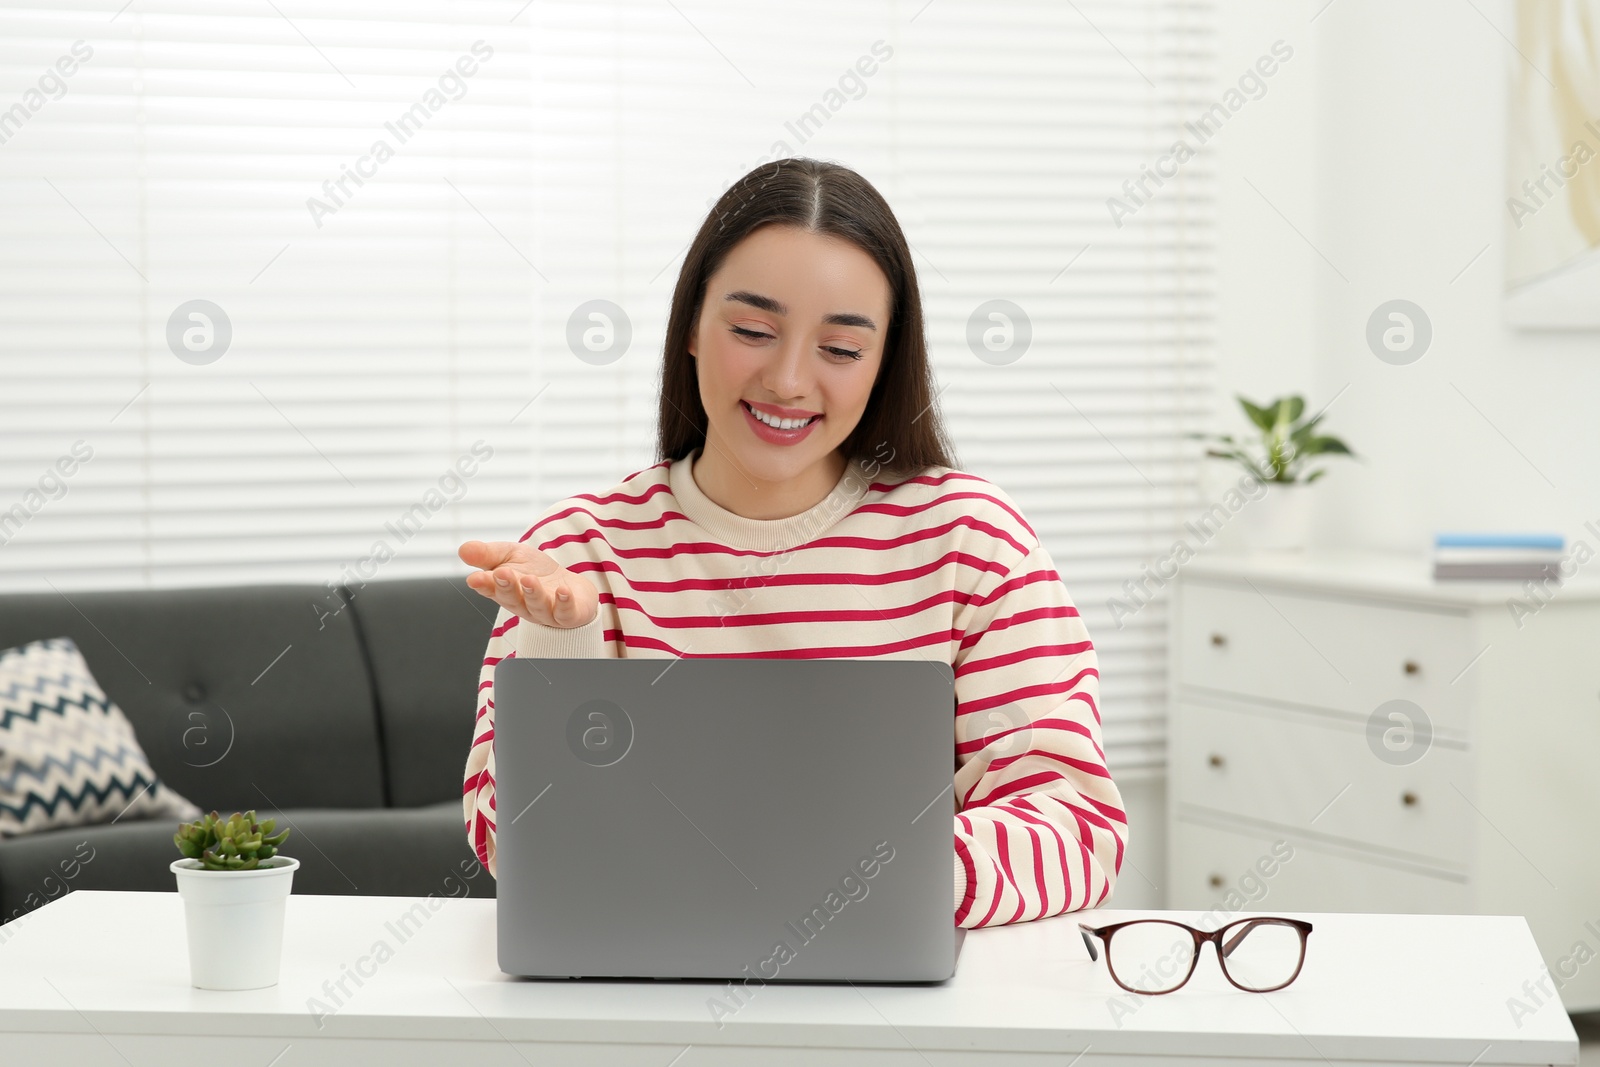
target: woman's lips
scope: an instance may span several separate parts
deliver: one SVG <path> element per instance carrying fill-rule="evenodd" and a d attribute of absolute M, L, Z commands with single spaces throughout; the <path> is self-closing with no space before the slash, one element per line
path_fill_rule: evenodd
<path fill-rule="evenodd" d="M 740 404 L 769 417 L 788 419 L 804 418 L 809 419 L 820 417 L 821 413 L 806 411 L 799 409 L 790 409 L 775 405 L 764 403 L 761 409 L 755 409 L 755 403 L 741 398 Z"/>
<path fill-rule="evenodd" d="M 804 440 L 824 416 L 818 414 L 803 426 L 792 430 L 782 430 L 769 426 L 756 417 L 747 401 L 741 401 L 739 406 L 751 430 L 757 437 L 766 442 L 781 445 L 792 445 Z"/>

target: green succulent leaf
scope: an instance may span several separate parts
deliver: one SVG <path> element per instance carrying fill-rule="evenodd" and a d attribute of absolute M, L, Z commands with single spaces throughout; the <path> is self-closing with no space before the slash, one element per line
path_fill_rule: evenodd
<path fill-rule="evenodd" d="M 275 823 L 273 819 L 257 825 L 254 811 L 232 814 L 225 819 L 216 811 L 205 814 L 195 822 L 180 824 L 173 837 L 174 844 L 185 858 L 198 859 L 207 870 L 248 870 L 257 868 L 261 861 L 278 855 L 278 848 L 289 835 L 288 828 L 273 834 Z"/>
<path fill-rule="evenodd" d="M 1321 436 L 1308 439 L 1300 451 L 1309 454 L 1335 453 L 1349 455 L 1354 455 L 1351 451 L 1339 438 L 1327 436 Z"/>
<path fill-rule="evenodd" d="M 1272 413 L 1256 405 L 1242 396 L 1237 396 L 1236 398 L 1252 423 L 1264 432 L 1270 432 L 1275 420 Z"/>
<path fill-rule="evenodd" d="M 1326 412 L 1321 412 L 1297 426 L 1292 435 L 1295 437 L 1305 437 L 1309 436 L 1317 425 L 1326 416 Z"/>

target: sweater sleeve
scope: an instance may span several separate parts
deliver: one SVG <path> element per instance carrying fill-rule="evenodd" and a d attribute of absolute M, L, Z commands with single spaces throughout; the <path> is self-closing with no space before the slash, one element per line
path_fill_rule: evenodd
<path fill-rule="evenodd" d="M 474 736 L 465 767 L 463 805 L 467 837 L 479 861 L 495 876 L 495 838 L 494 669 L 501 660 L 518 656 L 538 658 L 601 658 L 611 653 L 603 638 L 604 609 L 584 627 L 562 628 L 532 623 L 501 607 L 496 619 L 480 669 Z"/>
<path fill-rule="evenodd" d="M 1123 858 L 1128 828 L 1120 794 L 1110 776 L 1102 750 L 1096 653 L 1082 620 L 1044 547 L 1036 544 L 1002 581 L 975 599 L 955 660 L 955 925 L 968 928 L 1025 921 L 1099 905 L 1109 896 Z"/>

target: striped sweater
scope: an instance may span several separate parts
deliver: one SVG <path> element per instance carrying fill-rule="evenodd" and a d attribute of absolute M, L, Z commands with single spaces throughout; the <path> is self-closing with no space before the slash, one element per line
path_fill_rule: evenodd
<path fill-rule="evenodd" d="M 1102 752 L 1096 653 L 1082 620 L 1040 540 L 1004 491 L 977 476 L 936 466 L 903 481 L 883 480 L 874 460 L 854 460 L 829 496 L 802 514 L 772 521 L 744 518 L 717 505 L 699 489 L 690 471 L 698 453 L 636 471 L 604 495 L 576 495 L 553 505 L 521 538 L 596 585 L 600 612 L 586 627 L 558 628 L 529 622 L 501 608 L 480 671 L 474 739 L 466 764 L 463 801 L 467 835 L 481 862 L 495 872 L 494 666 L 507 657 L 599 657 L 750 656 L 812 658 L 942 658 L 954 668 L 954 919 L 967 928 L 1031 920 L 1104 903 L 1121 866 L 1128 831 L 1121 801 Z"/>

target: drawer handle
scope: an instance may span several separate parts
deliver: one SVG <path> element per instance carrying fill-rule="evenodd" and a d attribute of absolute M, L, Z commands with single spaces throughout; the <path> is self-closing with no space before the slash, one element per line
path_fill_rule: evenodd
<path fill-rule="evenodd" d="M 1403 664 L 1404 673 L 1408 675 L 1414 675 L 1420 673 L 1420 666 L 1416 661 L 1407 659 Z"/>
<path fill-rule="evenodd" d="M 1220 768 L 1224 766 L 1225 762 L 1223 755 L 1212 753 L 1208 758 L 1209 765 L 1214 768 Z"/>
<path fill-rule="evenodd" d="M 1211 888 L 1221 888 L 1224 884 L 1224 878 L 1218 874 L 1211 874 L 1207 880 Z"/>
<path fill-rule="evenodd" d="M 1226 639 L 1224 635 L 1220 633 L 1212 633 L 1210 639 L 1212 645 L 1220 647 L 1226 645 Z"/>
<path fill-rule="evenodd" d="M 1409 807 L 1415 807 L 1419 802 L 1419 798 L 1416 793 L 1409 791 L 1404 791 L 1401 796 L 1402 804 Z"/>

